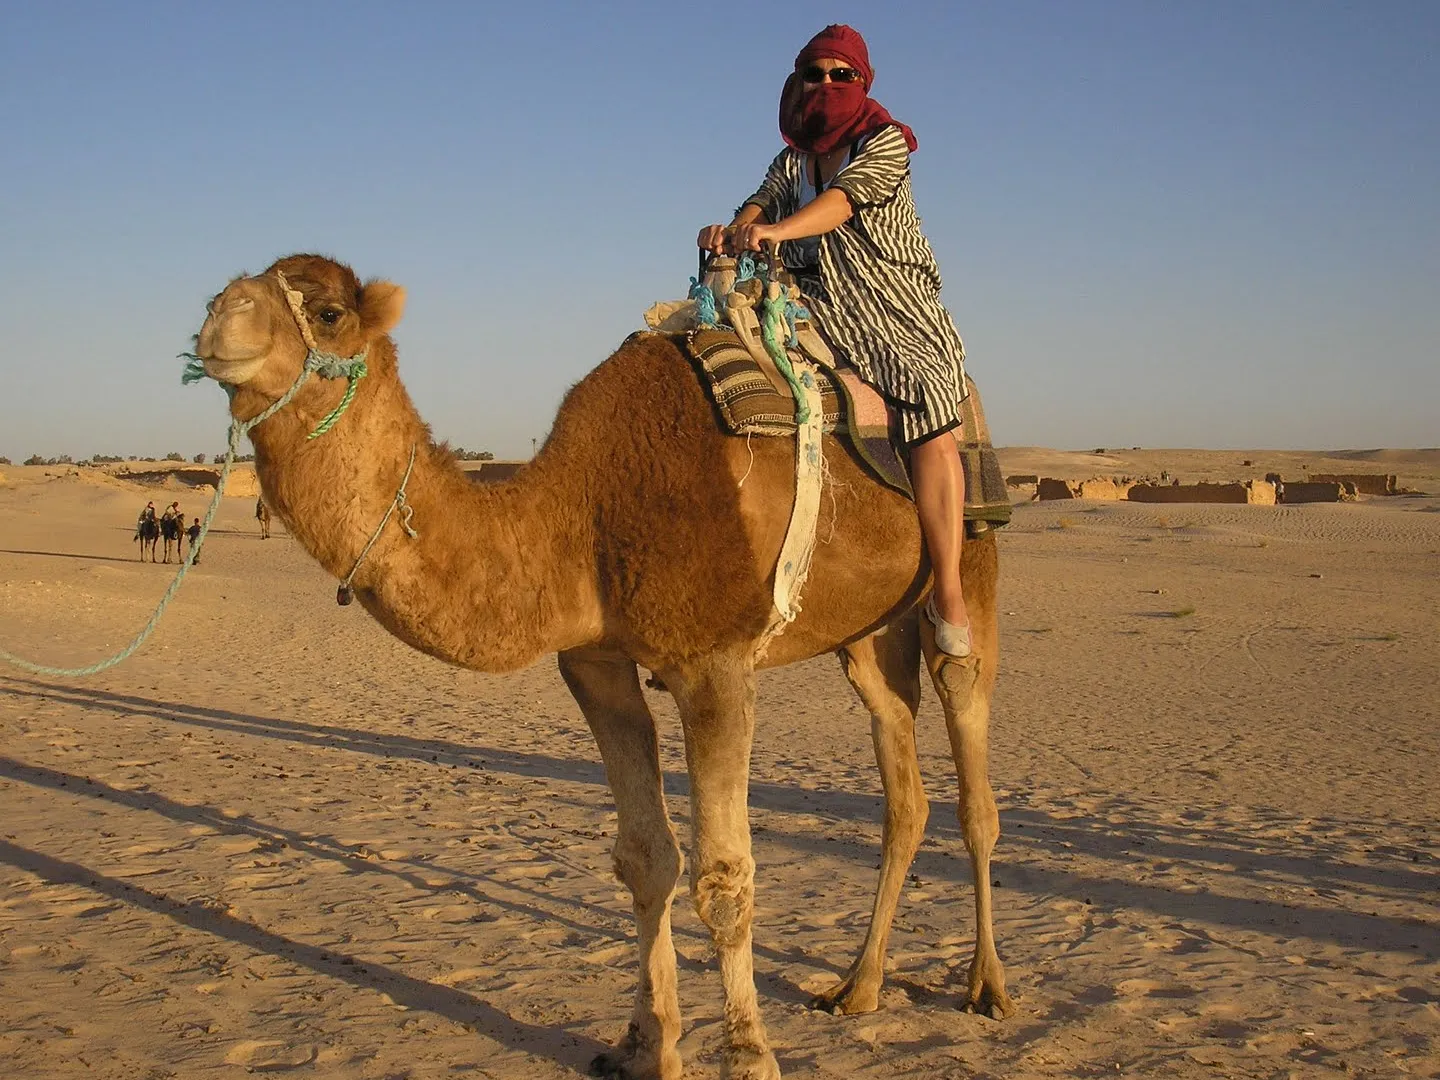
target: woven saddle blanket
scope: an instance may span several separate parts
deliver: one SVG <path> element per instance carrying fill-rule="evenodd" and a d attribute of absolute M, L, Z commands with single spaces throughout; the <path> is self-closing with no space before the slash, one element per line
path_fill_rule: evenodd
<path fill-rule="evenodd" d="M 695 329 L 674 338 L 691 360 L 714 403 L 724 430 L 733 435 L 796 436 L 795 403 L 788 383 L 772 365 L 763 367 L 731 329 Z M 825 432 L 836 433 L 876 480 L 913 499 L 906 457 L 897 450 L 891 433 L 898 430 L 894 406 L 846 364 L 833 371 L 816 364 Z M 965 520 L 997 527 L 1010 522 L 1011 506 L 997 455 L 992 446 L 978 391 L 967 375 L 961 427 L 955 431 L 965 475 Z"/>

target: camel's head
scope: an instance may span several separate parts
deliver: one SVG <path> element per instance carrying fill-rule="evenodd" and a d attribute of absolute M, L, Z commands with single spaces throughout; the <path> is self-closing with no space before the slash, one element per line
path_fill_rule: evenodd
<path fill-rule="evenodd" d="M 203 361 L 206 374 L 222 382 L 273 396 L 281 395 L 298 376 L 310 348 L 282 283 L 299 293 L 298 307 L 316 349 L 347 358 L 369 349 L 399 322 L 404 306 L 404 289 L 388 282 L 373 281 L 363 285 L 349 267 L 318 255 L 293 255 L 279 260 L 259 276 L 235 278 L 208 304 L 208 314 L 198 336 L 197 354 Z"/>

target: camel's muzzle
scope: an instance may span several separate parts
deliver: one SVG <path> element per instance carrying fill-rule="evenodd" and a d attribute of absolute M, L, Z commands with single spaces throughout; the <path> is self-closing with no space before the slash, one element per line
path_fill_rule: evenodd
<path fill-rule="evenodd" d="M 202 360 L 207 375 L 219 381 L 238 386 L 255 377 L 263 366 L 271 348 L 273 336 L 270 320 L 264 306 L 257 303 L 252 291 L 259 287 L 252 279 L 241 279 L 230 284 L 222 294 L 213 301 L 199 335 L 197 354 Z"/>

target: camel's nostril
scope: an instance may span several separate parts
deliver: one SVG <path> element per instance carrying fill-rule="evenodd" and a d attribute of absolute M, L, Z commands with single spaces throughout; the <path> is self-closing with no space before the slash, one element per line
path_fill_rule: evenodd
<path fill-rule="evenodd" d="M 228 315 L 238 314 L 254 308 L 255 302 L 253 298 L 244 295 L 236 294 L 222 297 L 216 306 L 216 313 Z"/>

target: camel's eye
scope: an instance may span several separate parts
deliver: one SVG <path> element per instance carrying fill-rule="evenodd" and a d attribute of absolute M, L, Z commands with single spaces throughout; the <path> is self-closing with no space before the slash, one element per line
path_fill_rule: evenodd
<path fill-rule="evenodd" d="M 339 321 L 343 314 L 343 310 L 332 306 L 322 309 L 318 316 L 322 322 L 332 326 Z"/>

